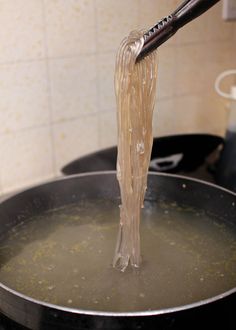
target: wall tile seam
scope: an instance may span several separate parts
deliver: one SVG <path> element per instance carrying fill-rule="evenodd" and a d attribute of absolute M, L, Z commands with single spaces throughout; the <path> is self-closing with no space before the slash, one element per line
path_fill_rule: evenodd
<path fill-rule="evenodd" d="M 46 60 L 45 56 L 44 58 L 37 59 L 23 60 L 12 61 L 0 62 L 0 70 L 1 68 L 1 67 L 12 66 L 29 64 L 34 63 L 42 63 Z"/>
<path fill-rule="evenodd" d="M 98 108 L 98 110 L 94 110 L 87 112 L 89 113 L 85 112 L 81 112 L 75 115 L 76 114 L 72 115 L 69 115 L 63 118 L 58 118 L 52 119 L 52 120 L 51 124 L 54 125 L 55 123 L 62 122 L 70 120 L 73 120 L 81 117 L 82 118 L 87 117 L 85 116 L 90 116 L 97 115 L 101 112 Z"/>
<path fill-rule="evenodd" d="M 101 109 L 100 98 L 101 93 L 100 84 L 100 76 L 99 63 L 98 56 L 100 55 L 99 51 L 98 36 L 98 15 L 97 0 L 95 0 L 94 3 L 94 16 L 95 22 L 94 26 L 95 30 L 95 47 L 96 51 L 95 55 L 96 55 L 95 59 L 96 75 L 96 82 L 95 80 L 96 86 L 96 100 L 98 111 L 97 111 L 92 114 L 97 116 L 97 140 L 98 148 L 101 144 L 101 138 L 99 120 L 99 113 Z"/>
<path fill-rule="evenodd" d="M 96 112 L 98 114 L 104 112 L 110 112 L 114 111 L 115 108 L 116 110 L 116 104 L 114 101 L 114 106 L 111 107 L 107 106 L 101 106 L 100 110 Z"/>
<path fill-rule="evenodd" d="M 40 58 L 34 58 L 24 59 L 12 61 L 7 61 L 1 62 L 0 60 L 0 67 L 3 66 L 21 64 L 38 62 L 42 62 L 47 60 L 51 61 L 55 60 L 72 59 L 76 58 L 81 57 L 93 56 L 111 54 L 115 52 L 113 51 L 105 51 L 103 52 L 89 52 L 79 53 L 75 53 L 71 55 L 67 55 L 63 56 L 60 55 L 56 56 L 44 56 Z"/>
<path fill-rule="evenodd" d="M 1 196 L 4 194 L 2 184 L 2 173 L 1 172 L 2 172 L 0 167 L 0 197 Z M 1 158 L 3 156 L 1 155 L 0 155 Z"/>
<path fill-rule="evenodd" d="M 49 53 L 48 48 L 48 39 L 47 30 L 46 17 L 45 0 L 41 0 L 42 10 L 43 28 L 44 48 L 45 46 L 44 52 L 46 56 L 45 57 L 46 72 L 47 88 L 47 98 L 49 117 L 49 127 L 50 135 L 51 155 L 52 169 L 54 176 L 56 172 L 56 165 L 55 150 L 54 143 L 55 145 L 54 138 L 52 124 L 53 113 L 52 108 L 52 102 L 51 83 L 50 70 L 49 66 L 48 53 Z"/>
<path fill-rule="evenodd" d="M 141 14 L 142 10 L 141 5 L 141 0 L 138 0 L 138 11 L 137 20 L 139 25 L 143 24 L 142 23 Z"/>
<path fill-rule="evenodd" d="M 184 45 L 201 44 L 208 44 L 212 42 L 212 43 L 227 42 L 233 39 L 233 32 L 227 37 L 220 37 L 216 35 L 216 36 L 211 38 L 202 40 L 188 41 L 184 41 L 178 40 L 175 45 L 175 46 Z"/>
<path fill-rule="evenodd" d="M 43 56 L 39 58 L 32 58 L 30 57 L 26 59 L 22 59 L 6 61 L 0 61 L 0 66 L 3 65 L 7 65 L 24 63 L 42 61 L 47 60 L 74 59 L 72 58 L 91 56 L 99 56 L 104 55 L 115 54 L 119 46 L 119 43 L 114 49 L 108 50 L 103 50 L 105 51 L 100 50 L 88 52 L 82 52 L 78 53 L 78 52 L 68 55 L 65 55 Z M 168 45 L 168 47 L 172 47 L 174 45 Z"/>
<path fill-rule="evenodd" d="M 0 137 L 5 136 L 10 136 L 29 131 L 29 132 L 35 130 L 46 128 L 50 128 L 50 124 L 48 123 L 49 124 L 35 125 L 32 126 L 16 129 L 5 132 L 0 133 Z"/>
<path fill-rule="evenodd" d="M 196 96 L 200 97 L 204 96 L 218 96 L 214 89 L 214 86 L 212 86 L 212 91 L 211 89 L 209 93 L 209 90 L 203 89 L 203 91 L 202 92 L 198 91 L 186 93 L 175 93 L 171 96 L 163 97 L 158 97 L 158 95 L 155 103 L 157 104 L 160 102 L 169 102 L 178 99 L 180 99 L 192 96 Z M 101 115 L 104 114 L 110 114 L 114 112 L 116 113 L 116 108 L 114 105 L 114 107 L 107 109 L 109 108 L 104 108 L 100 111 L 98 112 L 93 113 L 95 114 Z"/>
<path fill-rule="evenodd" d="M 115 106 L 113 107 L 108 110 L 104 108 L 99 113 L 98 111 L 98 115 L 107 114 L 111 114 L 112 113 L 116 114 L 116 109 L 117 111 L 116 106 Z"/>
<path fill-rule="evenodd" d="M 104 51 L 98 50 L 95 52 L 89 52 L 73 53 L 75 54 L 60 56 L 62 55 L 54 56 L 43 56 L 39 58 L 32 58 L 15 60 L 7 61 L 0 61 L 0 67 L 2 66 L 28 63 L 35 62 L 40 62 L 48 60 L 51 61 L 56 60 L 71 59 L 79 57 L 92 56 L 90 55 L 98 56 L 112 54 L 116 55 L 115 54 L 119 46 L 120 45 L 116 45 L 118 46 L 111 50 L 106 50 Z M 219 45 L 219 42 L 223 44 L 227 43 L 231 43 L 235 38 L 231 37 L 233 38 L 225 39 L 216 39 L 208 41 L 185 42 L 179 42 L 175 44 L 164 44 L 158 49 L 162 49 L 163 47 L 168 48 L 178 48 L 187 47 L 193 45 L 204 45 L 215 44 Z M 114 57 L 114 62 L 115 60 L 115 55 Z"/>
<path fill-rule="evenodd" d="M 166 98 L 164 99 L 158 98 L 156 103 L 161 102 L 167 102 L 172 101 L 189 97 L 197 96 L 198 97 L 204 97 L 209 96 L 218 97 L 218 95 L 213 88 L 211 92 L 207 91 L 199 92 L 199 91 L 187 93 L 176 94 L 171 97 Z"/>
<path fill-rule="evenodd" d="M 180 99 L 184 97 L 195 96 L 201 97 L 206 96 L 216 96 L 216 97 L 218 96 L 216 92 L 214 90 L 213 88 L 213 90 L 209 92 L 209 90 L 207 91 L 204 90 L 203 92 L 192 92 L 180 95 L 175 95 L 175 97 L 173 98 Z"/>
<path fill-rule="evenodd" d="M 206 40 L 190 42 L 179 42 L 175 44 L 169 44 L 168 47 L 178 47 L 176 48 L 182 47 L 194 45 L 210 45 L 208 44 L 215 45 L 219 45 L 219 42 L 223 44 L 226 44 L 232 41 L 233 39 L 233 37 L 229 37 L 231 38 L 223 38 L 208 40 L 206 42 Z M 163 45 L 165 45 L 164 43 Z"/>
<path fill-rule="evenodd" d="M 85 114 L 81 114 L 77 116 L 72 118 L 68 118 L 64 120 L 54 121 L 52 124 L 52 126 L 62 125 L 62 124 L 71 122 L 76 121 L 80 119 L 82 120 L 85 119 L 92 118 L 93 116 L 93 119 L 95 114 L 97 118 L 100 113 L 101 112 L 95 112 L 93 113 Z"/>
<path fill-rule="evenodd" d="M 205 87 L 200 91 L 198 90 L 197 92 L 197 90 L 193 92 L 192 91 L 184 93 L 181 92 L 177 93 L 177 92 L 170 98 L 167 100 L 178 98 L 182 98 L 188 96 L 196 95 L 201 96 L 211 95 L 215 93 L 216 97 L 217 95 L 217 94 L 214 89 L 214 82 L 211 82 L 213 83 L 209 86 L 208 87 L 208 92 Z M 159 97 L 159 100 L 164 101 L 168 99 L 160 99 Z M 213 88 L 209 89 L 211 85 L 212 87 Z"/>

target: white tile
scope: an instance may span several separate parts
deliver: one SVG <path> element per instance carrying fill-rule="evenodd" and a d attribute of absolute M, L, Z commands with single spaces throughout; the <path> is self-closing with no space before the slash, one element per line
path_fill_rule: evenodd
<path fill-rule="evenodd" d="M 99 114 L 99 146 L 100 148 L 104 148 L 112 146 L 117 145 L 117 121 L 116 110 L 113 109 L 113 111 L 106 112 Z"/>
<path fill-rule="evenodd" d="M 235 34 L 234 39 L 230 40 L 229 43 L 230 47 L 229 45 L 230 53 L 230 59 L 231 67 L 235 67 L 236 65 L 236 55 L 235 57 L 236 51 L 236 24 L 235 22 L 235 26 L 234 28 Z"/>
<path fill-rule="evenodd" d="M 172 13 L 177 7 L 178 4 L 179 6 L 179 1 L 177 0 L 167 0 L 169 1 L 163 0 L 156 0 L 158 1 L 150 0 L 139 0 L 140 4 L 140 11 L 139 20 L 142 24 L 142 22 L 146 23 L 147 27 L 154 25 L 154 24 L 162 18 Z"/>
<path fill-rule="evenodd" d="M 232 27 L 233 31 L 233 38 L 235 42 L 236 40 L 236 24 L 234 23 Z"/>
<path fill-rule="evenodd" d="M 213 57 L 215 62 L 223 64 L 225 67 L 225 69 L 235 68 L 236 64 L 236 42 L 232 42 L 230 39 L 230 41 L 226 41 L 216 42 L 212 43 L 211 49 L 212 53 L 212 59 Z"/>
<path fill-rule="evenodd" d="M 0 179 L 0 198 L 3 194 L 1 181 L 1 177 Z"/>
<path fill-rule="evenodd" d="M 210 42 L 201 45 L 202 50 L 200 55 L 198 59 L 197 58 L 198 63 L 202 63 L 198 68 L 198 73 L 196 70 L 195 77 L 195 83 L 199 82 L 197 90 L 204 94 L 214 92 L 214 87 L 215 81 L 218 75 L 222 72 L 230 68 L 234 68 L 236 64 L 236 60 L 235 56 L 236 52 L 236 44 L 226 41 L 222 41 L 220 42 Z M 222 88 L 229 91 L 229 83 L 233 80 L 227 77 L 222 84 Z M 194 84 L 194 82 L 190 81 L 188 86 L 189 91 Z M 179 71 L 181 75 L 181 71 L 179 70 Z"/>
<path fill-rule="evenodd" d="M 99 78 L 98 83 L 99 99 L 99 103 L 100 109 L 101 111 L 114 109 L 116 106 L 115 94 L 114 85 L 115 61 L 115 57 L 116 57 L 115 53 L 111 52 L 112 53 L 102 54 L 98 54 L 98 59 L 97 57 L 98 65 L 98 76 Z"/>
<path fill-rule="evenodd" d="M 175 125 L 176 120 L 173 120 L 174 116 L 173 101 L 172 99 L 168 100 L 158 100 L 155 107 L 153 115 L 153 135 L 154 137 L 163 136 L 170 134 L 172 134 L 174 129 L 172 125 Z"/>
<path fill-rule="evenodd" d="M 234 23 L 233 23 L 229 21 L 224 21 L 222 18 L 222 7 L 223 1 L 220 1 L 219 3 L 214 6 L 204 14 L 205 18 L 207 22 L 206 31 L 206 38 L 209 42 L 209 40 L 224 41 L 229 40 L 232 38 L 233 34 L 233 29 Z"/>
<path fill-rule="evenodd" d="M 207 39 L 207 35 L 206 30 L 208 26 L 208 20 L 207 18 L 204 14 L 190 22 L 179 30 L 176 34 L 176 39 L 178 44 L 194 43 L 201 42 L 205 42 Z"/>
<path fill-rule="evenodd" d="M 223 63 L 227 65 L 230 59 L 232 54 L 234 55 L 234 60 L 235 58 L 235 53 L 236 45 L 230 41 L 223 41 L 217 42 L 212 41 L 214 42 L 210 42 L 205 45 L 205 49 L 207 53 L 207 56 L 209 60 L 209 62 L 218 62 Z"/>
<path fill-rule="evenodd" d="M 214 90 L 201 97 L 201 108 L 199 112 L 199 120 L 198 125 L 201 126 L 202 130 L 217 135 L 224 136 L 226 130 L 228 118 L 229 113 L 227 105 L 228 105 L 228 101 L 217 95 Z"/>
<path fill-rule="evenodd" d="M 77 54 L 94 52 L 96 50 L 95 39 L 95 17 L 94 0 L 44 0 L 46 20 L 47 41 L 48 49 L 48 55 L 53 57 L 60 56 L 64 56 Z"/>
<path fill-rule="evenodd" d="M 39 128 L 33 129 L 25 130 L 10 134 L 5 134 L 0 136 L 0 152 L 1 162 L 0 167 L 2 183 L 2 188 L 4 193 L 45 180 L 53 176 L 52 154 L 50 132 L 49 128 Z"/>
<path fill-rule="evenodd" d="M 82 114 L 89 114 L 98 111 L 97 96 L 97 81 L 96 74 L 95 55 L 81 55 L 75 58 L 59 59 L 49 60 L 51 88 L 51 95 L 53 114 L 53 121 L 56 122 L 77 117 Z"/>
<path fill-rule="evenodd" d="M 158 55 L 158 78 L 157 87 L 158 85 L 157 91 L 158 99 L 164 98 L 168 98 L 172 97 L 175 93 L 176 81 L 176 63 L 177 65 L 176 51 L 174 47 L 172 46 L 164 46 L 159 50 Z"/>
<path fill-rule="evenodd" d="M 173 126 L 175 132 L 179 133 L 184 132 L 188 133 L 197 132 L 202 132 L 201 121 L 202 112 L 201 103 L 201 95 L 188 95 L 183 97 L 179 97 L 173 100 L 173 111 L 169 114 L 169 118 L 172 118 Z"/>
<path fill-rule="evenodd" d="M 138 17 L 138 12 L 139 8 L 137 0 L 96 0 L 97 24 L 97 28 L 98 48 L 99 52 L 109 51 L 113 50 L 117 50 L 121 41 L 128 35 L 130 31 L 135 30 L 139 26 Z"/>
<path fill-rule="evenodd" d="M 218 133 L 222 131 L 225 124 L 224 113 L 225 112 L 224 107 L 220 106 L 216 96 L 213 92 L 211 95 L 188 95 L 175 98 L 169 101 L 160 101 L 157 105 L 156 109 L 157 111 L 154 120 L 154 126 L 158 135 L 160 135 L 190 133 Z"/>
<path fill-rule="evenodd" d="M 180 46 L 176 48 L 176 71 L 175 94 L 178 95 L 183 95 L 195 93 L 199 93 L 204 92 L 205 88 L 205 78 L 207 74 L 208 66 L 211 61 L 214 61 L 214 55 L 212 58 L 211 48 L 207 48 L 204 44 L 192 44 L 190 45 Z"/>
<path fill-rule="evenodd" d="M 94 115 L 78 118 L 76 120 L 68 121 L 56 124 L 53 125 L 55 154 L 57 173 L 60 173 L 61 168 L 69 162 L 98 149 L 98 120 L 97 116 Z"/>
<path fill-rule="evenodd" d="M 0 20 L 1 24 L 0 35 L 0 43 L 1 47 L 0 56 L 0 62 L 3 63 L 5 62 L 40 58 L 45 55 L 45 48 L 43 30 L 43 23 L 42 2 L 38 0 L 16 0 L 12 1 L 6 0 L 1 0 L 0 7 Z"/>
<path fill-rule="evenodd" d="M 48 95 L 48 90 L 46 74 L 46 66 L 44 61 L 33 61 L 35 62 L 23 63 L 19 63 L 0 66 L 0 123 L 1 121 L 0 130 L 0 134 L 21 129 L 24 128 L 48 124 L 49 118 Z"/>
<path fill-rule="evenodd" d="M 154 133 L 156 136 L 186 133 L 203 132 L 202 122 L 201 119 L 203 114 L 203 110 L 201 104 L 201 97 L 197 95 L 179 97 L 171 100 L 162 100 L 157 103 L 153 121 Z M 210 124 L 208 130 L 210 132 Z"/>

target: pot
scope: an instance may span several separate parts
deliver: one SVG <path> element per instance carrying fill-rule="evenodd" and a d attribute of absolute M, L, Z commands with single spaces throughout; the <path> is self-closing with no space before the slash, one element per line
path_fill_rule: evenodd
<path fill-rule="evenodd" d="M 178 135 L 173 135 L 154 138 L 149 169 L 150 171 L 170 173 L 179 174 L 202 179 L 206 181 L 213 182 L 214 180 L 213 172 L 215 163 L 218 158 L 219 152 L 219 147 L 223 145 L 224 139 L 221 137 L 209 134 L 182 134 Z M 116 170 L 117 148 L 118 147 L 114 146 L 81 157 L 65 165 L 62 169 L 63 174 L 68 175 L 96 171 Z"/>
<path fill-rule="evenodd" d="M 236 288 L 233 287 L 219 295 L 185 305 L 151 311 L 129 312 L 104 312 L 93 310 L 83 310 L 55 305 L 34 299 L 12 289 L 1 283 L 0 288 L 0 310 L 3 315 L 23 326 L 32 329 L 84 329 L 117 329 L 198 329 L 202 328 L 227 329 L 236 329 L 235 309 L 236 305 Z M 115 172 L 101 172 L 71 176 L 40 185 L 22 192 L 0 203 L 0 234 L 2 238 L 9 230 L 21 222 L 50 209 L 56 208 L 79 201 L 83 198 L 92 198 L 119 199 L 119 191 Z M 214 214 L 225 226 L 229 226 L 232 230 L 236 230 L 236 194 L 212 184 L 175 175 L 150 173 L 148 180 L 148 188 L 145 200 L 151 203 L 159 199 L 170 202 L 183 203 L 197 209 L 204 209 L 210 214 Z"/>

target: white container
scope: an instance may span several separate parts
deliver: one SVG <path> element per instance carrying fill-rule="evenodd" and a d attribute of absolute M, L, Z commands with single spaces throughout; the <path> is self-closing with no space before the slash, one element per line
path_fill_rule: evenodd
<path fill-rule="evenodd" d="M 229 70 L 220 74 L 216 80 L 215 84 L 215 88 L 218 94 L 225 98 L 226 98 L 230 101 L 229 108 L 229 115 L 224 147 L 221 153 L 220 159 L 216 171 L 216 179 L 217 183 L 231 190 L 236 191 L 236 85 L 231 86 L 230 92 L 228 93 L 221 91 L 220 86 L 221 80 L 230 75 L 235 74 L 236 76 L 236 70 Z"/>

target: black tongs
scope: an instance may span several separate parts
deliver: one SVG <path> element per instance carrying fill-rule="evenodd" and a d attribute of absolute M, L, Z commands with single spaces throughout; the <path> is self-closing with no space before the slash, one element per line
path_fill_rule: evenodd
<path fill-rule="evenodd" d="M 140 53 L 137 58 L 137 61 L 141 60 L 151 52 L 157 48 L 163 43 L 176 33 L 178 29 L 182 27 L 186 24 L 202 14 L 218 2 L 220 0 L 187 0 L 182 3 L 173 13 L 160 20 L 157 24 L 148 30 L 144 35 L 144 44 L 142 49 Z"/>

